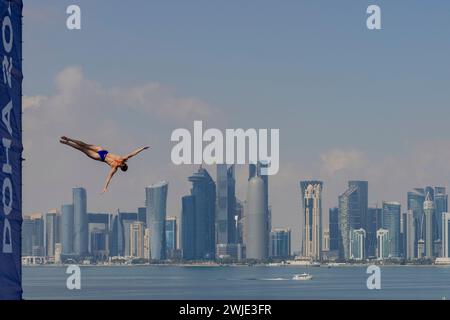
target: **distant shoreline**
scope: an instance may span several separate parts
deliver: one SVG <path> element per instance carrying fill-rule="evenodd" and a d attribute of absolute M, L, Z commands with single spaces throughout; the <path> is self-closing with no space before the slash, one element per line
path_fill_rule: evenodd
<path fill-rule="evenodd" d="M 318 268 L 324 268 L 331 269 L 336 268 L 361 267 L 367 267 L 373 264 L 367 263 L 369 264 L 345 264 L 334 266 L 323 265 L 319 266 L 301 265 L 278 265 L 258 264 L 254 265 L 236 264 L 76 264 L 83 267 L 103 267 L 107 268 L 112 267 L 175 267 L 204 268 L 208 268 L 212 267 L 216 268 L 221 267 L 261 267 L 272 268 L 299 267 L 315 269 Z M 440 265 L 432 264 L 428 265 L 416 264 L 407 264 L 403 265 L 399 264 L 374 264 L 380 267 L 431 267 L 450 268 L 450 265 Z M 66 267 L 74 264 L 29 264 L 25 265 L 22 265 L 22 267 L 27 267 L 31 268 L 38 267 L 50 267 L 48 268 Z"/>

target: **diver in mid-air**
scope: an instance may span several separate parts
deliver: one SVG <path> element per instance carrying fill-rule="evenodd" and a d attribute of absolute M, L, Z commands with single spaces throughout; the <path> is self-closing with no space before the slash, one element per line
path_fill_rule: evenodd
<path fill-rule="evenodd" d="M 142 151 L 149 148 L 148 146 L 137 149 L 125 156 L 121 156 L 111 153 L 104 149 L 100 146 L 96 145 L 88 144 L 84 142 L 64 136 L 60 138 L 60 143 L 70 146 L 76 149 L 81 151 L 89 157 L 95 160 L 99 161 L 104 162 L 110 166 L 110 171 L 108 175 L 103 189 L 102 194 L 106 192 L 109 184 L 112 178 L 119 168 L 123 171 L 127 171 L 128 167 L 126 162 L 132 157 L 136 155 Z"/>

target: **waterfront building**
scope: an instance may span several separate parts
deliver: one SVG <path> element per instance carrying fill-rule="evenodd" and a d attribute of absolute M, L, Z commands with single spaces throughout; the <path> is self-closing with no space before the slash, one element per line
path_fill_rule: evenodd
<path fill-rule="evenodd" d="M 303 246 L 302 250 L 303 252 L 303 256 L 316 260 L 320 260 L 322 252 L 322 242 L 323 238 L 322 229 L 322 196 L 323 182 L 314 180 L 308 181 L 301 181 L 300 184 L 302 200 L 303 240 L 302 239 Z"/>
<path fill-rule="evenodd" d="M 270 234 L 270 257 L 275 258 L 286 258 L 290 257 L 291 253 L 291 229 L 273 229 Z"/>
<path fill-rule="evenodd" d="M 165 232 L 166 220 L 166 206 L 168 187 L 168 183 L 164 181 L 159 182 L 159 183 L 146 187 L 146 200 L 147 216 L 146 220 L 151 231 L 151 256 L 152 260 L 162 260 L 166 259 L 166 236 Z"/>
<path fill-rule="evenodd" d="M 390 244 L 390 258 L 401 258 L 400 235 L 400 225 L 401 211 L 401 207 L 400 203 L 396 202 L 392 202 L 384 201 L 382 205 L 383 215 L 383 228 L 389 230 Z"/>
<path fill-rule="evenodd" d="M 390 252 L 391 248 L 390 242 L 391 240 L 389 234 L 389 230 L 385 229 L 381 229 L 377 230 L 377 259 L 380 260 L 387 259 L 391 256 Z"/>

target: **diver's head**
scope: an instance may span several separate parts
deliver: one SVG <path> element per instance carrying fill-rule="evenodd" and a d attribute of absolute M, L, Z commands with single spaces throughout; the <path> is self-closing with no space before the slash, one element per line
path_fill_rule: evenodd
<path fill-rule="evenodd" d="M 128 166 L 124 161 L 120 166 L 121 170 L 125 172 L 128 170 Z"/>

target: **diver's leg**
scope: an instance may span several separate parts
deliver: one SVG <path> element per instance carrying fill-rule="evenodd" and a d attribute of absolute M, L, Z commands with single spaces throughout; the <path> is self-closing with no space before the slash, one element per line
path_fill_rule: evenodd
<path fill-rule="evenodd" d="M 80 140 L 73 139 L 65 136 L 61 137 L 61 139 L 62 140 L 63 140 L 77 144 L 83 148 L 86 148 L 91 150 L 95 152 L 102 150 L 102 147 L 95 145 L 86 143 Z"/>
<path fill-rule="evenodd" d="M 60 143 L 65 144 L 69 146 L 82 152 L 92 159 L 101 161 L 101 159 L 97 152 L 90 149 L 91 148 L 84 147 L 78 144 L 67 140 L 62 139 L 61 138 Z"/>

